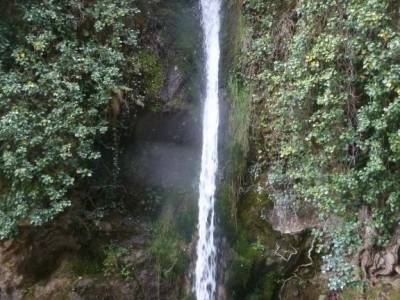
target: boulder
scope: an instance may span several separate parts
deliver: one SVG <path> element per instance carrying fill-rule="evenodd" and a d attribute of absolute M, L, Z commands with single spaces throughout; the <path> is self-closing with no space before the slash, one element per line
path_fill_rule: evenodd
<path fill-rule="evenodd" d="M 0 299 L 4 300 L 13 299 L 22 299 L 21 291 L 22 287 L 28 283 L 37 281 L 48 277 L 56 270 L 60 262 L 60 259 L 65 253 L 78 250 L 79 246 L 76 240 L 66 228 L 68 223 L 66 220 L 61 220 L 50 227 L 38 229 L 30 227 L 22 229 L 18 239 L 8 240 L 0 243 Z"/>

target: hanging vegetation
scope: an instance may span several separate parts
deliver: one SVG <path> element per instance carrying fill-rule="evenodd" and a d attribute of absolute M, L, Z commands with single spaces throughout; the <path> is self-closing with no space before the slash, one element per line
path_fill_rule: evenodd
<path fill-rule="evenodd" d="M 134 18 L 138 11 L 133 2 L 124 0 L 79 1 L 72 0 L 64 1 L 50 0 L 46 1 L 16 1 L 2 4 L 0 34 L 0 147 L 0 239 L 7 237 L 16 231 L 17 225 L 26 223 L 36 225 L 46 223 L 71 205 L 70 189 L 80 181 L 92 175 L 90 162 L 101 156 L 94 146 L 95 141 L 108 130 L 111 112 L 117 102 L 121 102 L 142 105 L 138 92 L 139 76 L 139 63 L 136 57 L 139 31 L 135 28 Z"/>
<path fill-rule="evenodd" d="M 257 110 L 260 155 L 258 159 L 268 174 L 269 179 L 267 184 L 273 192 L 275 202 L 290 201 L 302 206 L 311 204 L 318 212 L 321 224 L 315 234 L 320 238 L 324 263 L 323 271 L 330 273 L 330 288 L 336 290 L 354 282 L 353 266 L 350 262 L 367 244 L 371 247 L 385 246 L 389 241 L 399 220 L 400 208 L 400 50 L 399 1 L 381 0 L 336 0 L 276 1 L 246 0 L 244 6 L 252 44 L 242 56 L 242 65 L 239 70 L 244 81 L 252 84 L 258 90 L 254 100 Z M 289 193 L 291 197 L 279 198 Z"/>

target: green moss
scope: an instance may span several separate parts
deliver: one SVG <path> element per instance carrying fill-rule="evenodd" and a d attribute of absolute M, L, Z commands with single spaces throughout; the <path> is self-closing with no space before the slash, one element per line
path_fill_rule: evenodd
<path fill-rule="evenodd" d="M 249 87 L 245 87 L 240 83 L 238 79 L 233 76 L 230 76 L 227 83 L 228 93 L 228 98 L 230 102 L 229 127 L 229 134 L 231 138 L 229 144 L 229 150 L 231 154 L 231 162 L 238 161 L 237 169 L 241 172 L 244 168 L 243 162 L 245 162 L 249 149 L 249 133 L 251 118 L 251 91 Z"/>
<path fill-rule="evenodd" d="M 158 189 L 158 197 L 160 204 L 161 215 L 157 217 L 164 225 L 168 227 L 167 230 L 173 232 L 186 242 L 191 242 L 193 235 L 196 230 L 197 220 L 197 202 L 193 200 L 196 199 L 197 195 L 192 188 L 179 188 L 169 187 L 167 188 Z"/>
<path fill-rule="evenodd" d="M 104 275 L 108 276 L 119 273 L 120 274 L 127 274 L 128 269 L 127 266 L 121 263 L 121 258 L 125 255 L 127 255 L 129 251 L 126 247 L 119 245 L 115 243 L 110 243 L 112 244 L 107 245 L 103 248 L 104 258 L 102 265 L 103 265 L 103 269 Z"/>
<path fill-rule="evenodd" d="M 150 95 L 155 96 L 159 93 L 163 85 L 165 78 L 165 72 L 159 55 L 156 51 L 150 50 L 142 50 L 139 54 L 139 59 L 141 67 L 141 70 L 144 80 L 146 94 Z"/>
<path fill-rule="evenodd" d="M 384 287 L 378 284 L 377 286 L 373 287 L 368 287 L 364 289 L 363 287 L 349 287 L 342 291 L 339 298 L 342 300 L 374 300 L 379 299 L 396 300 L 400 299 L 400 290 L 394 288 Z"/>
<path fill-rule="evenodd" d="M 263 211 L 272 205 L 272 202 L 269 195 L 266 193 L 259 194 L 253 191 L 244 194 L 240 202 L 238 210 L 239 211 L 238 218 L 239 222 L 241 225 L 242 229 L 246 231 L 249 239 L 254 242 L 259 241 L 264 245 L 268 247 L 274 247 L 276 241 L 279 236 L 273 229 L 270 223 L 266 220 L 262 214 Z"/>
<path fill-rule="evenodd" d="M 25 288 L 23 294 L 24 294 L 24 298 L 26 299 L 30 299 L 34 297 L 35 289 L 34 285 L 29 287 Z"/>
<path fill-rule="evenodd" d="M 220 225 L 222 228 L 225 236 L 231 243 L 235 240 L 237 228 L 237 224 L 235 215 L 232 211 L 233 208 L 231 196 L 232 194 L 232 189 L 231 184 L 225 181 L 219 185 L 217 196 L 218 200 L 216 203 L 216 211 L 219 218 Z"/>
<path fill-rule="evenodd" d="M 268 300 L 273 299 L 274 295 L 275 292 L 278 286 L 277 282 L 279 278 L 279 277 L 276 273 L 272 272 L 267 274 L 259 280 L 258 286 L 255 289 L 250 295 L 246 297 L 246 300 Z"/>
<path fill-rule="evenodd" d="M 83 276 L 87 275 L 91 276 L 98 275 L 102 275 L 103 267 L 103 262 L 104 256 L 101 251 L 96 252 L 90 251 L 88 252 L 79 253 L 76 257 L 74 257 L 71 261 L 70 267 L 73 274 L 77 276 Z"/>
<path fill-rule="evenodd" d="M 227 29 L 223 33 L 222 41 L 223 55 L 223 74 L 229 74 L 236 65 L 240 58 L 241 50 L 243 45 L 243 41 L 245 36 L 246 26 L 242 13 L 242 1 L 238 0 L 231 1 L 226 1 L 224 11 L 229 12 L 225 15 L 223 27 Z"/>
<path fill-rule="evenodd" d="M 185 209 L 187 210 L 182 211 L 178 214 L 176 222 L 176 226 L 178 234 L 182 236 L 185 240 L 185 241 L 190 242 L 192 239 L 193 235 L 196 230 L 197 218 L 197 210 L 193 207 L 189 208 Z"/>
<path fill-rule="evenodd" d="M 72 273 L 77 276 L 111 276 L 118 275 L 125 279 L 128 273 L 132 269 L 127 265 L 122 262 L 122 257 L 129 254 L 129 249 L 115 242 L 105 244 L 91 245 L 79 253 L 71 260 L 70 267 Z"/>
<path fill-rule="evenodd" d="M 200 63 L 199 56 L 201 49 L 199 46 L 201 43 L 201 32 L 200 23 L 197 17 L 198 11 L 198 2 L 189 0 L 170 0 L 168 1 L 158 1 L 154 2 L 154 6 L 151 12 L 152 16 L 160 30 L 160 38 L 165 44 L 165 55 L 162 59 L 166 61 L 165 66 L 168 66 L 168 70 L 172 67 L 177 66 L 186 79 L 183 98 L 197 99 L 199 92 L 199 82 L 201 82 L 199 77 Z"/>
<path fill-rule="evenodd" d="M 230 296 L 233 299 L 270 299 L 275 292 L 278 285 L 278 277 L 274 270 L 267 265 L 267 255 L 275 246 L 277 235 L 270 226 L 260 215 L 260 207 L 265 206 L 265 201 L 269 201 L 268 197 L 260 199 L 256 193 L 248 193 L 241 198 L 240 202 L 238 218 L 238 224 L 235 233 L 234 238 L 231 242 L 235 252 L 235 256 L 226 273 L 228 290 L 232 292 Z"/>
<path fill-rule="evenodd" d="M 231 294 L 230 296 L 235 299 L 239 295 L 243 294 L 247 290 L 247 286 L 249 281 L 252 264 L 252 260 L 248 258 L 241 256 L 237 256 L 232 262 L 229 268 L 226 272 L 227 278 L 228 278 L 227 283 L 228 290 Z"/>
<path fill-rule="evenodd" d="M 76 259 L 72 261 L 72 270 L 74 274 L 78 276 L 91 275 L 96 275 L 101 274 L 102 270 L 102 268 L 101 263 L 100 265 L 98 261 L 88 259 L 76 258 Z"/>
<path fill-rule="evenodd" d="M 226 284 L 231 294 L 231 298 L 236 299 L 241 299 L 247 292 L 255 262 L 258 254 L 255 250 L 251 245 L 246 237 L 244 231 L 237 234 L 236 242 L 233 246 L 236 254 L 234 258 L 226 272 L 227 282 Z"/>
<path fill-rule="evenodd" d="M 276 272 L 273 272 L 266 274 L 262 280 L 260 290 L 261 295 L 263 300 L 272 299 L 274 295 L 274 293 L 278 287 L 279 276 Z"/>
<path fill-rule="evenodd" d="M 234 258 L 226 272 L 227 282 L 225 283 L 230 294 L 230 299 L 258 299 L 267 300 L 272 298 L 278 286 L 279 276 L 276 272 L 271 269 L 266 267 L 265 255 L 265 248 L 256 246 L 260 244 L 250 242 L 247 236 L 248 232 L 243 231 L 238 234 L 237 241 L 234 246 L 236 254 Z"/>
<path fill-rule="evenodd" d="M 250 92 L 246 89 L 232 76 L 228 82 L 228 88 L 230 105 L 229 118 L 229 131 L 225 153 L 226 158 L 225 167 L 225 176 L 226 180 L 222 183 L 219 189 L 218 196 L 217 212 L 221 218 L 224 229 L 230 239 L 234 241 L 234 233 L 237 228 L 237 210 L 238 196 L 237 192 L 242 184 L 242 179 L 247 167 L 247 156 L 249 149 L 249 130 L 251 110 Z"/>
<path fill-rule="evenodd" d="M 154 260 L 158 277 L 172 282 L 184 274 L 189 262 L 188 258 L 183 250 L 184 243 L 180 236 L 176 233 L 176 229 L 170 215 L 164 215 L 161 219 L 152 226 L 153 237 L 147 247 L 146 251 L 150 257 Z"/>
<path fill-rule="evenodd" d="M 261 213 L 263 209 L 268 208 L 271 204 L 271 199 L 267 193 L 260 194 L 253 192 L 249 192 L 241 196 L 238 205 L 236 220 L 231 214 L 232 201 L 231 196 L 233 187 L 225 183 L 220 190 L 218 212 L 224 221 L 223 226 L 229 240 L 235 252 L 234 258 L 226 271 L 227 285 L 230 299 L 259 299 L 266 300 L 272 298 L 278 287 L 278 277 L 274 270 L 267 266 L 266 257 L 272 250 L 275 246 L 278 236 L 271 226 L 263 217 Z"/>
<path fill-rule="evenodd" d="M 268 194 L 258 194 L 252 191 L 240 196 L 238 192 L 242 187 L 247 168 L 247 160 L 250 147 L 249 140 L 249 132 L 252 112 L 251 89 L 243 86 L 235 76 L 230 75 L 226 81 L 230 108 L 229 113 L 229 130 L 225 150 L 225 181 L 220 185 L 218 193 L 217 212 L 220 218 L 222 227 L 235 252 L 235 256 L 226 271 L 226 284 L 230 299 L 271 299 L 277 288 L 277 277 L 273 270 L 266 267 L 266 248 L 275 246 L 276 234 L 260 213 L 272 204 Z M 231 38 L 226 42 L 232 46 L 228 48 L 237 48 L 242 38 L 242 29 L 236 28 L 238 37 Z M 236 49 L 232 49 L 229 55 L 233 61 Z M 241 20 L 236 20 L 232 26 L 241 26 Z M 228 22 L 233 22 L 228 18 Z"/>
<path fill-rule="evenodd" d="M 400 299 L 400 290 L 396 289 L 394 289 L 390 291 L 387 294 L 388 300 L 396 300 Z"/>

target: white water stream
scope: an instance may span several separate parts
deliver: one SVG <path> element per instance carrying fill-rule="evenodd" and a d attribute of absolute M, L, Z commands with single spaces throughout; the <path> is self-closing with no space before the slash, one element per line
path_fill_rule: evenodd
<path fill-rule="evenodd" d="M 201 0 L 202 25 L 204 37 L 204 48 L 206 63 L 205 67 L 206 75 L 206 84 L 203 123 L 203 141 L 201 167 L 199 191 L 199 208 L 198 225 L 199 237 L 197 247 L 197 258 L 195 270 L 195 292 L 197 300 L 215 300 L 216 288 L 216 248 L 214 240 L 214 210 L 216 183 L 216 174 L 218 166 L 218 136 L 219 114 L 219 76 L 220 44 L 219 40 L 221 0 Z"/>

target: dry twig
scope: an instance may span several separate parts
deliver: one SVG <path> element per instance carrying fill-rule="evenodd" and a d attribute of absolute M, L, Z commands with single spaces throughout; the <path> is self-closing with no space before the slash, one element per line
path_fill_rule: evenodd
<path fill-rule="evenodd" d="M 314 236 L 309 249 L 307 253 L 307 257 L 309 261 L 308 263 L 302 264 L 297 267 L 290 277 L 284 280 L 279 292 L 279 299 L 282 300 L 282 293 L 287 283 L 294 278 L 299 278 L 299 275 L 298 277 L 297 273 L 300 269 L 301 268 L 305 268 L 310 266 L 313 265 L 313 261 L 311 256 L 313 251 L 315 247 L 316 237 Z M 274 253 L 278 251 L 280 249 L 278 248 L 277 248 Z M 289 259 L 292 257 L 290 256 L 287 258 Z M 285 257 L 281 256 L 279 256 L 283 258 Z M 297 249 L 296 252 L 297 254 Z"/>

